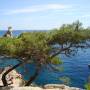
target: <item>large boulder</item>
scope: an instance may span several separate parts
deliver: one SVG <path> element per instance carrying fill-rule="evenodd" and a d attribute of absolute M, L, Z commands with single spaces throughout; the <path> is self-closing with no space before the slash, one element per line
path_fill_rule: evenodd
<path fill-rule="evenodd" d="M 25 82 L 22 78 L 21 74 L 20 74 L 15 70 L 11 71 L 6 77 L 7 83 L 8 81 L 9 86 L 23 86 Z M 2 76 L 7 70 L 11 68 L 10 66 L 8 67 L 6 67 L 0 75 L 0 86 L 3 86 L 2 79 L 1 81 L 2 77 Z"/>

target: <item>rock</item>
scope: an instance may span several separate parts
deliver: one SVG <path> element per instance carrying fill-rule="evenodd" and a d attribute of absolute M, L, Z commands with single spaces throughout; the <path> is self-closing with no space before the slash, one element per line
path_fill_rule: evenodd
<path fill-rule="evenodd" d="M 10 90 L 14 88 L 10 86 L 9 86 L 5 87 L 0 87 L 0 90 Z M 18 89 L 17 88 L 17 90 L 18 90 Z"/>
<path fill-rule="evenodd" d="M 0 88 L 0 90 L 84 90 L 86 89 L 82 89 L 75 87 L 70 87 L 63 84 L 48 84 L 44 86 L 44 88 L 36 86 L 37 87 L 32 86 L 26 87 L 14 87 L 8 86 L 10 87 L 4 87 Z"/>
<path fill-rule="evenodd" d="M 0 89 L 1 90 L 44 90 L 42 88 L 38 87 L 13 87 L 15 88 L 9 87 L 3 87 L 1 88 Z"/>
<path fill-rule="evenodd" d="M 57 88 L 65 89 L 65 85 L 61 84 L 46 84 L 48 85 L 44 85 L 45 90 L 46 89 L 50 89 Z"/>
<path fill-rule="evenodd" d="M 51 89 L 57 90 L 55 89 L 64 90 L 85 90 L 80 88 L 74 87 L 70 87 L 63 84 L 46 84 L 48 85 L 44 85 L 44 87 L 46 90 Z"/>
<path fill-rule="evenodd" d="M 0 68 L 0 75 L 4 70 L 4 68 Z"/>
<path fill-rule="evenodd" d="M 7 79 L 8 84 L 11 84 L 8 86 L 22 86 L 26 83 L 25 82 L 22 78 L 21 74 L 20 74 L 15 70 L 11 71 L 6 77 L 6 81 Z M 7 66 L 1 74 L 0 73 L 0 86 L 3 86 L 2 80 L 1 79 L 2 79 L 2 75 L 9 69 L 11 68 L 10 65 L 8 68 Z"/>
<path fill-rule="evenodd" d="M 12 27 L 8 27 L 8 31 L 5 33 L 3 37 L 12 37 L 10 38 L 14 37 L 12 35 Z"/>
<path fill-rule="evenodd" d="M 34 87 L 28 86 L 30 87 L 13 87 L 9 86 L 11 87 L 4 87 L 0 88 L 0 90 L 85 90 L 83 89 L 82 89 L 74 87 L 65 86 L 65 89 L 57 88 L 53 88 L 51 89 L 47 88 L 47 89 L 39 87 Z"/>

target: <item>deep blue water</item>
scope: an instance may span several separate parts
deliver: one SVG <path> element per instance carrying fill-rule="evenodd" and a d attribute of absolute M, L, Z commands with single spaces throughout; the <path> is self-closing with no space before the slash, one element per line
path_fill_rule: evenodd
<path fill-rule="evenodd" d="M 43 85 L 49 83 L 63 83 L 63 81 L 59 78 L 62 77 L 68 77 L 70 82 L 69 84 L 70 86 L 74 86 L 84 88 L 84 87 L 87 82 L 88 78 L 90 74 L 90 68 L 88 68 L 88 64 L 90 64 L 90 49 L 86 49 L 85 51 L 82 51 L 80 48 L 78 52 L 75 56 L 67 57 L 63 55 L 62 55 L 59 57 L 63 60 L 63 64 L 59 66 L 63 69 L 61 72 L 54 72 L 47 69 L 44 69 L 43 67 L 43 69 L 38 77 L 35 82 L 40 85 Z M 34 65 L 26 65 L 26 66 L 18 68 L 17 70 L 22 74 L 24 79 L 27 80 L 30 76 L 28 75 L 33 75 L 35 69 Z M 0 61 L 0 67 L 5 67 L 9 65 L 14 65 L 19 62 L 15 60 L 17 59 L 3 58 L 1 58 Z M 14 34 L 15 36 L 21 33 L 23 31 L 14 31 Z M 0 35 L 2 35 L 5 33 L 2 31 L 0 31 Z M 27 72 L 22 69 L 26 68 Z"/>

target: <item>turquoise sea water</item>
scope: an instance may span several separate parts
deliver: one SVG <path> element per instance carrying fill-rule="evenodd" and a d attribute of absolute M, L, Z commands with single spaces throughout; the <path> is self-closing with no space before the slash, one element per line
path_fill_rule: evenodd
<path fill-rule="evenodd" d="M 63 70 L 60 72 L 53 72 L 47 69 L 44 69 L 44 67 L 40 74 L 37 78 L 35 82 L 40 85 L 43 85 L 49 83 L 64 83 L 64 81 L 59 78 L 62 77 L 68 77 L 69 79 L 69 83 L 67 83 L 71 86 L 74 86 L 82 88 L 84 88 L 84 85 L 87 83 L 89 75 L 90 75 L 90 68 L 88 68 L 88 64 L 90 64 L 90 49 L 87 49 L 83 51 L 80 48 L 77 55 L 76 53 L 76 55 L 71 57 L 67 57 L 63 55 L 62 55 L 59 57 L 63 60 L 63 64 L 61 65 L 59 66 L 61 66 Z M 34 65 L 26 65 L 23 67 L 21 67 L 17 69 L 19 73 L 21 73 L 22 74 L 24 79 L 27 80 L 28 80 L 28 78 L 32 75 L 33 75 L 35 69 Z M 9 65 L 14 65 L 19 62 L 15 60 L 17 59 L 7 58 L 0 58 L 0 66 L 1 68 L 5 67 Z M 21 33 L 22 32 L 24 31 L 14 31 L 14 34 L 15 36 Z M 5 33 L 4 31 L 0 31 L 0 36 L 1 36 Z M 25 70 L 22 69 L 25 68 L 27 69 L 27 73 Z"/>

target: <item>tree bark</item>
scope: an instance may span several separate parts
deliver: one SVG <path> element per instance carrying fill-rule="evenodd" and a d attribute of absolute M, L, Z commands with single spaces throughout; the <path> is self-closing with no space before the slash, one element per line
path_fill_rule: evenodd
<path fill-rule="evenodd" d="M 23 63 L 20 63 L 16 65 L 11 68 L 5 72 L 2 76 L 2 81 L 4 86 L 8 86 L 8 84 L 6 78 L 7 74 L 13 70 L 21 65 Z"/>
<path fill-rule="evenodd" d="M 39 75 L 40 69 L 39 67 L 38 70 L 37 68 L 35 73 L 29 80 L 26 84 L 25 86 L 29 86 L 37 77 Z"/>

